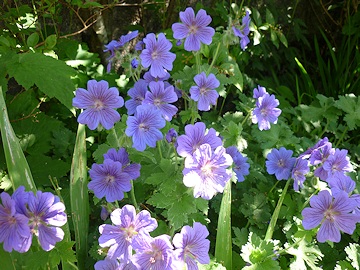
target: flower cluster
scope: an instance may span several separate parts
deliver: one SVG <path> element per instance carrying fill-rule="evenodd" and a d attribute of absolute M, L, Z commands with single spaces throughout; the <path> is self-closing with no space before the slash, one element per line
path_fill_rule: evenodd
<path fill-rule="evenodd" d="M 181 232 L 174 235 L 172 244 L 168 235 L 160 235 L 153 238 L 149 233 L 156 229 L 158 224 L 156 220 L 152 218 L 147 210 L 143 210 L 137 214 L 135 208 L 131 205 L 125 205 L 123 208 L 114 210 L 111 214 L 111 220 L 114 225 L 104 224 L 99 227 L 100 236 L 99 241 L 100 246 L 105 248 L 109 247 L 106 259 L 95 264 L 95 270 L 106 269 L 182 269 L 186 264 L 189 269 L 198 269 L 197 262 L 207 265 L 210 261 L 209 255 L 210 241 L 206 239 L 209 233 L 206 227 L 200 223 L 194 222 L 193 227 L 185 226 L 181 229 Z"/>
<path fill-rule="evenodd" d="M 6 191 L 0 194 L 2 205 L 0 203 L 0 243 L 3 243 L 3 247 L 5 251 L 10 252 L 13 250 L 23 253 L 28 251 L 32 243 L 33 235 L 37 236 L 39 242 L 42 249 L 46 251 L 50 251 L 54 248 L 56 243 L 63 240 L 64 234 L 63 230 L 59 227 L 63 226 L 67 221 L 67 216 L 65 212 L 65 207 L 58 197 L 49 192 L 37 191 L 36 195 L 32 192 L 26 192 L 24 186 L 19 186 L 11 197 Z"/>
<path fill-rule="evenodd" d="M 104 160 L 103 164 L 93 164 L 91 169 L 89 171 L 90 178 L 93 180 L 88 183 L 88 188 L 93 191 L 96 197 L 100 199 L 105 197 L 108 202 L 112 202 L 123 199 L 124 193 L 131 190 L 131 180 L 137 179 L 140 175 L 140 164 L 130 164 L 128 154 L 124 148 L 121 148 L 117 151 L 112 148 L 104 155 Z"/>

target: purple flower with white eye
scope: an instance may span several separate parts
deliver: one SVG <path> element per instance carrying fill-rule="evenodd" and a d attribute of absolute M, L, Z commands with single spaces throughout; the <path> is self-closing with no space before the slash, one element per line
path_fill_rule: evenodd
<path fill-rule="evenodd" d="M 252 121 L 254 124 L 258 124 L 259 130 L 269 130 L 270 128 L 270 123 L 276 124 L 278 120 L 279 115 L 281 114 L 281 110 L 279 108 L 275 108 L 279 105 L 279 102 L 275 97 L 274 95 L 265 94 L 262 96 L 257 98 L 256 105 L 252 113 Z"/>
<path fill-rule="evenodd" d="M 192 99 L 198 102 L 198 109 L 202 111 L 206 111 L 210 110 L 210 105 L 216 105 L 217 99 L 219 96 L 218 92 L 214 89 L 218 87 L 219 87 L 220 83 L 216 78 L 214 74 L 209 74 L 209 76 L 206 76 L 205 72 L 202 72 L 194 77 L 194 80 L 197 85 L 198 86 L 192 86 L 190 89 L 191 99 Z"/>
<path fill-rule="evenodd" d="M 180 156 L 184 157 L 188 156 L 192 156 L 196 149 L 198 149 L 201 145 L 206 143 L 210 145 L 212 149 L 222 145 L 221 139 L 216 135 L 216 131 L 211 127 L 206 133 L 206 125 L 202 122 L 198 122 L 193 125 L 189 124 L 185 126 L 185 134 L 178 137 L 177 141 L 178 145 L 177 148 L 177 152 Z"/>
<path fill-rule="evenodd" d="M 240 45 L 243 51 L 246 47 L 250 42 L 250 38 L 249 40 L 248 36 L 250 32 L 250 31 L 249 27 L 251 19 L 250 20 L 250 15 L 248 11 L 246 11 L 246 15 L 242 18 L 242 25 L 238 28 L 237 29 L 234 25 L 232 28 L 235 35 L 236 36 L 240 37 Z"/>
<path fill-rule="evenodd" d="M 217 147 L 214 152 L 209 144 L 206 143 L 201 145 L 194 153 L 193 156 L 187 156 L 185 160 L 185 167 L 183 171 L 183 182 L 185 186 L 194 188 L 194 197 L 196 198 L 201 197 L 207 200 L 209 200 L 218 192 L 222 193 L 226 184 L 232 176 L 231 172 L 227 169 L 232 165 L 233 161 L 230 155 L 226 153 L 226 149 L 222 146 Z"/>
<path fill-rule="evenodd" d="M 176 55 L 170 52 L 172 45 L 170 41 L 166 39 L 165 35 L 162 33 L 159 34 L 157 40 L 154 33 L 149 33 L 143 40 L 146 46 L 144 50 L 140 54 L 141 63 L 144 68 L 150 67 L 150 74 L 154 77 L 164 77 L 168 71 L 165 70 L 172 70 L 174 61 L 176 57 Z"/>
<path fill-rule="evenodd" d="M 289 150 L 287 150 L 283 147 L 282 146 L 279 150 L 275 149 L 271 149 L 273 150 L 267 155 L 266 165 L 268 174 L 275 174 L 276 179 L 279 180 L 286 180 L 290 177 L 291 173 L 292 170 L 295 164 L 296 158 L 292 157 L 293 151 Z"/>
<path fill-rule="evenodd" d="M 165 88 L 164 86 L 164 82 L 160 81 L 157 82 L 153 81 L 149 83 L 149 87 L 150 91 L 145 94 L 145 99 L 143 100 L 143 104 L 150 104 L 154 105 L 158 109 L 159 109 L 161 113 L 165 120 L 171 121 L 173 116 L 175 115 L 178 110 L 176 106 L 169 104 L 177 101 L 178 97 L 174 91 L 174 87 L 170 85 Z"/>
<path fill-rule="evenodd" d="M 350 198 L 346 192 L 339 192 L 333 196 L 326 190 L 322 190 L 316 195 L 310 198 L 310 207 L 305 208 L 302 212 L 303 219 L 302 224 L 305 230 L 311 230 L 321 224 L 320 228 L 317 234 L 317 240 L 322 243 L 328 240 L 334 242 L 340 242 L 341 238 L 341 231 L 351 235 L 354 231 L 356 227 L 356 223 L 359 221 L 360 215 L 353 212 L 357 208 L 357 204 L 355 200 Z"/>
<path fill-rule="evenodd" d="M 25 192 L 25 187 L 19 187 L 14 193 L 12 197 L 16 202 L 18 204 L 17 211 L 27 216 L 31 233 L 30 237 L 23 240 L 22 252 L 26 252 L 31 246 L 33 233 L 37 236 L 40 244 L 43 250 L 48 251 L 52 250 L 55 246 L 56 243 L 62 241 L 64 236 L 64 232 L 60 227 L 67 223 L 67 216 L 65 212 L 65 205 L 60 200 L 58 196 L 56 196 L 49 192 L 37 191 L 36 195 L 32 192 Z"/>
<path fill-rule="evenodd" d="M 343 191 L 349 194 L 355 189 L 356 185 L 355 181 L 352 180 L 350 176 L 345 175 L 341 177 L 335 177 L 331 178 L 331 181 L 328 181 L 328 185 L 330 186 L 332 195 L 336 195 L 338 193 Z"/>
<path fill-rule="evenodd" d="M 202 9 L 199 10 L 195 18 L 195 14 L 193 8 L 189 7 L 183 12 L 180 12 L 179 16 L 182 23 L 176 23 L 172 24 L 173 36 L 176 39 L 185 39 L 184 48 L 187 51 L 200 51 L 201 42 L 208 45 L 211 44 L 213 35 L 215 34 L 215 30 L 211 27 L 207 26 L 212 22 L 211 16 L 207 15 L 206 11 Z"/>
<path fill-rule="evenodd" d="M 244 176 L 249 174 L 249 170 L 250 166 L 249 163 L 247 163 L 248 158 L 243 156 L 239 151 L 236 146 L 231 146 L 227 148 L 226 149 L 226 153 L 230 155 L 232 157 L 234 165 L 233 167 L 233 171 L 235 172 L 237 179 L 238 182 L 242 182 L 245 180 Z"/>
<path fill-rule="evenodd" d="M 163 135 L 159 129 L 163 128 L 165 126 L 166 122 L 162 116 L 160 111 L 155 106 L 148 104 L 144 104 L 136 108 L 136 112 L 134 116 L 129 116 L 127 120 L 127 127 L 125 131 L 126 135 L 132 138 L 134 148 L 139 151 L 144 151 L 147 145 L 151 147 L 155 147 L 157 141 L 162 139 Z"/>
<path fill-rule="evenodd" d="M 253 89 L 253 98 L 258 99 L 260 97 L 264 96 L 265 94 L 269 94 L 268 93 L 266 90 L 266 88 L 259 85 L 258 86 L 258 87 Z"/>
<path fill-rule="evenodd" d="M 296 162 L 295 165 L 292 170 L 291 172 L 291 176 L 294 180 L 294 182 L 293 187 L 295 191 L 299 191 L 299 187 L 303 188 L 303 184 L 306 179 L 305 175 L 310 171 L 309 164 L 308 160 L 299 158 L 295 160 L 297 161 Z"/>
<path fill-rule="evenodd" d="M 124 100 L 119 94 L 118 88 L 114 87 L 109 88 L 108 82 L 104 81 L 89 80 L 87 83 L 87 90 L 79 87 L 76 91 L 76 95 L 73 99 L 72 104 L 73 106 L 82 109 L 86 109 L 78 116 L 78 121 L 79 123 L 88 125 L 89 129 L 93 130 L 97 128 L 100 124 L 106 129 L 110 129 L 115 125 L 113 124 L 120 120 L 120 114 L 116 110 L 124 105 Z"/>
<path fill-rule="evenodd" d="M 0 196 L 2 203 L 0 206 L 0 243 L 3 243 L 4 250 L 11 253 L 13 249 L 19 252 L 26 252 L 28 250 L 23 250 L 23 239 L 27 239 L 31 237 L 30 227 L 28 226 L 29 218 L 24 214 L 16 211 L 16 201 L 11 198 L 9 194 L 5 192 L 1 192 Z"/>
<path fill-rule="evenodd" d="M 323 165 L 323 169 L 328 172 L 328 179 L 325 180 L 327 181 L 331 181 L 331 178 L 340 178 L 345 177 L 345 173 L 353 170 L 353 168 L 347 156 L 348 151 L 344 149 L 343 150 L 337 149 L 335 149 L 335 151 L 333 155 L 329 155 L 328 158 L 324 161 Z"/>
<path fill-rule="evenodd" d="M 205 226 L 198 222 L 194 222 L 193 227 L 187 225 L 182 228 L 180 233 L 175 234 L 173 238 L 173 243 L 176 249 L 174 253 L 177 260 L 187 265 L 187 269 L 191 270 L 195 270 L 199 269 L 197 263 L 198 262 L 202 264 L 210 264 L 209 250 L 210 246 L 210 241 L 206 237 L 210 234 Z"/>
<path fill-rule="evenodd" d="M 166 235 L 162 235 L 152 238 L 145 230 L 141 230 L 135 239 L 133 239 L 132 245 L 136 253 L 132 258 L 132 262 L 140 269 L 166 270 L 170 270 L 177 269 L 174 264 L 173 255 L 173 247 L 170 241 L 170 236 Z"/>
<path fill-rule="evenodd" d="M 122 170 L 123 172 L 128 174 L 129 175 L 129 179 L 133 180 L 137 179 L 140 175 L 140 173 L 141 165 L 136 163 L 130 164 L 129 156 L 125 148 L 120 148 L 117 152 L 115 148 L 110 148 L 107 153 L 103 155 L 104 159 L 111 159 L 111 160 L 120 162 L 122 166 Z"/>
<path fill-rule="evenodd" d="M 145 80 L 141 79 L 134 83 L 133 88 L 129 89 L 128 93 L 127 93 L 131 98 L 131 99 L 126 101 L 125 104 L 126 109 L 127 107 L 128 115 L 133 115 L 136 111 L 136 107 L 141 105 L 144 99 L 145 99 L 145 95 L 148 90 L 147 85 L 148 87 L 148 84 Z"/>
<path fill-rule="evenodd" d="M 93 164 L 91 169 L 89 171 L 90 178 L 93 180 L 88 183 L 88 188 L 93 191 L 95 196 L 100 199 L 105 197 L 107 202 L 113 202 L 117 200 L 122 200 L 124 197 L 124 192 L 127 192 L 131 190 L 131 176 L 127 173 L 122 170 L 122 165 L 120 162 L 109 159 L 105 159 L 103 164 Z"/>
<path fill-rule="evenodd" d="M 130 205 L 125 205 L 123 208 L 114 210 L 111 214 L 111 220 L 114 225 L 104 224 L 99 227 L 99 231 L 101 235 L 98 240 L 101 247 L 110 247 L 107 254 L 107 258 L 114 259 L 119 259 L 123 262 L 128 262 L 132 256 L 132 243 L 142 229 L 147 232 L 151 232 L 157 228 L 157 223 L 156 219 L 152 218 L 149 212 L 145 210 L 141 211 L 137 215 L 134 206 Z"/>

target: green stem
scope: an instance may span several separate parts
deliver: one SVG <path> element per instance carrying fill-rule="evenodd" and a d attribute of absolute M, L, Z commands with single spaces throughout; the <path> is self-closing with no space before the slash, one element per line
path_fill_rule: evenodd
<path fill-rule="evenodd" d="M 139 211 L 140 210 L 138 205 L 137 202 L 135 195 L 133 181 L 132 179 L 131 182 L 132 187 L 130 191 L 130 194 L 132 202 L 137 211 Z"/>
<path fill-rule="evenodd" d="M 198 51 L 193 54 L 195 54 L 196 66 L 197 73 L 200 74 L 201 72 L 201 62 L 200 51 Z"/>
<path fill-rule="evenodd" d="M 215 54 L 209 67 L 207 72 L 207 76 L 209 74 L 213 66 L 214 65 L 218 55 L 221 43 L 222 42 L 219 42 L 215 52 Z"/>
<path fill-rule="evenodd" d="M 161 147 L 161 141 L 158 141 L 157 143 L 157 147 L 159 151 L 160 160 L 161 159 L 163 159 Z"/>
<path fill-rule="evenodd" d="M 346 126 L 341 136 L 335 146 L 336 149 L 343 140 L 345 135 L 348 130 L 348 126 Z"/>
<path fill-rule="evenodd" d="M 267 241 L 271 239 L 272 239 L 273 233 L 275 229 L 275 227 L 279 214 L 282 204 L 286 194 L 288 188 L 291 180 L 293 179 L 289 178 L 286 183 L 278 202 L 271 219 L 265 236 L 265 240 Z"/>

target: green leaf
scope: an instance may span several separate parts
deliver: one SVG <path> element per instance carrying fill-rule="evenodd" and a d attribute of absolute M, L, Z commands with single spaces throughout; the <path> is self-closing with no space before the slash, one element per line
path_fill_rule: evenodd
<path fill-rule="evenodd" d="M 270 31 L 270 36 L 271 40 L 278 50 L 279 46 L 279 40 L 276 33 L 276 30 L 275 30 L 271 28 Z"/>
<path fill-rule="evenodd" d="M 279 39 L 283 45 L 287 48 L 288 48 L 288 42 L 284 34 L 279 30 L 278 32 L 277 30 L 277 34 Z"/>
<path fill-rule="evenodd" d="M 275 25 L 275 20 L 273 15 L 268 8 L 267 10 L 266 8 L 266 22 L 272 25 Z"/>
<path fill-rule="evenodd" d="M 350 243 L 345 249 L 345 251 L 347 255 L 348 260 L 351 261 L 351 265 L 357 270 L 359 270 L 360 268 L 360 245 L 356 243 Z"/>
<path fill-rule="evenodd" d="M 11 256 L 11 253 L 7 252 L 3 249 L 3 243 L 1 243 L 0 245 L 0 249 L 1 267 L 3 269 L 12 270 L 16 270 L 16 267 L 13 260 Z"/>
<path fill-rule="evenodd" d="M 250 266 L 246 266 L 242 269 L 247 270 L 269 270 L 267 269 L 278 270 L 276 269 L 280 270 L 281 269 L 278 262 L 271 259 L 268 259 L 260 263 L 256 263 Z"/>
<path fill-rule="evenodd" d="M 27 46 L 30 47 L 35 47 L 33 46 L 37 45 L 38 41 L 39 41 L 39 37 L 38 33 L 35 32 L 31 34 L 27 39 Z"/>
<path fill-rule="evenodd" d="M 50 97 L 55 97 L 63 104 L 70 109 L 72 108 L 73 91 L 76 90 L 71 78 L 76 73 L 71 67 L 67 66 L 64 62 L 44 55 L 40 53 L 25 53 L 23 54 L 17 54 L 12 56 L 12 58 L 5 63 L 7 71 L 11 77 L 14 77 L 16 81 L 27 89 L 31 87 L 35 84 L 39 89 L 41 91 Z"/>
<path fill-rule="evenodd" d="M 341 96 L 340 95 L 339 100 L 335 101 L 335 106 L 340 109 L 344 111 L 346 114 L 344 118 L 349 128 L 349 130 L 353 130 L 357 127 L 360 127 L 360 98 L 356 96 L 353 94 L 348 94 L 350 95 Z"/>
<path fill-rule="evenodd" d="M 57 42 L 57 36 L 55 34 L 48 36 L 45 40 L 45 48 L 49 50 L 53 49 L 55 46 Z"/>

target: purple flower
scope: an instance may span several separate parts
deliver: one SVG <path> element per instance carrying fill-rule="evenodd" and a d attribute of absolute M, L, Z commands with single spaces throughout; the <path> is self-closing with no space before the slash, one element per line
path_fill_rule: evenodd
<path fill-rule="evenodd" d="M 252 121 L 254 124 L 258 123 L 258 126 L 260 130 L 266 130 L 270 129 L 270 123 L 272 123 L 276 124 L 278 119 L 278 117 L 281 113 L 280 109 L 276 108 L 279 104 L 279 102 L 275 97 L 274 95 L 265 94 L 262 96 L 257 98 L 256 106 L 252 113 Z"/>
<path fill-rule="evenodd" d="M 250 44 L 250 40 L 248 37 L 250 31 L 249 27 L 251 19 L 250 20 L 250 15 L 248 11 L 246 11 L 246 15 L 242 18 L 242 25 L 238 28 L 237 29 L 234 25 L 232 28 L 235 35 L 236 36 L 240 37 L 240 45 L 243 51 L 246 47 L 249 42 Z"/>
<path fill-rule="evenodd" d="M 353 213 L 357 205 L 356 201 L 348 197 L 347 192 L 340 192 L 333 196 L 326 190 L 321 190 L 318 195 L 314 195 L 310 200 L 310 207 L 305 208 L 302 212 L 303 219 L 302 224 L 305 230 L 309 230 L 314 228 L 321 224 L 320 228 L 317 234 L 317 240 L 322 243 L 328 240 L 334 242 L 340 242 L 341 237 L 340 230 L 351 235 L 355 230 L 357 221 L 359 220 L 359 215 Z"/>
<path fill-rule="evenodd" d="M 334 154 L 333 155 L 329 155 L 327 159 L 324 161 L 323 165 L 323 169 L 328 172 L 328 178 L 332 178 L 334 177 L 339 178 L 344 177 L 346 172 L 349 172 L 353 170 L 353 168 L 347 156 L 348 151 L 344 149 L 343 150 L 337 149 L 336 149 Z M 332 181 L 328 179 L 327 179 L 327 181 Z"/>
<path fill-rule="evenodd" d="M 231 177 L 231 173 L 226 169 L 232 165 L 233 161 L 230 155 L 226 153 L 226 149 L 222 146 L 217 147 L 214 152 L 208 143 L 202 145 L 194 152 L 193 156 L 187 156 L 185 160 L 185 167 L 183 171 L 183 181 L 185 186 L 190 187 L 194 187 L 194 197 L 196 198 L 200 197 L 209 200 L 218 192 L 222 193 L 227 182 Z"/>
<path fill-rule="evenodd" d="M 260 97 L 265 96 L 263 95 L 268 94 L 265 87 L 263 87 L 259 85 L 258 86 L 258 87 L 253 89 L 253 98 L 258 99 Z"/>
<path fill-rule="evenodd" d="M 109 44 L 105 45 L 105 49 L 104 52 L 110 52 L 110 56 L 106 59 L 108 61 L 107 68 L 107 73 L 110 73 L 111 70 L 112 60 L 115 56 L 115 51 L 119 49 L 121 46 L 119 42 L 115 40 L 112 40 Z"/>
<path fill-rule="evenodd" d="M 130 205 L 125 205 L 123 208 L 114 210 L 111 214 L 111 220 L 114 225 L 104 224 L 99 227 L 99 231 L 101 235 L 99 238 L 99 245 L 102 247 L 110 247 L 107 254 L 107 258 L 113 259 L 117 258 L 124 262 L 128 262 L 131 258 L 132 254 L 132 242 L 137 236 L 141 229 L 147 232 L 151 232 L 157 228 L 157 221 L 151 217 L 149 212 L 145 210 L 141 211 L 137 215 L 134 206 Z"/>
<path fill-rule="evenodd" d="M 226 149 L 226 153 L 230 155 L 232 157 L 234 165 L 233 170 L 235 172 L 237 179 L 238 182 L 242 182 L 245 180 L 244 176 L 249 174 L 249 170 L 250 166 L 248 162 L 247 164 L 247 160 L 248 158 L 243 156 L 239 151 L 236 146 L 231 146 L 227 148 Z"/>
<path fill-rule="evenodd" d="M 2 203 L 0 206 L 0 243 L 3 243 L 3 247 L 6 252 L 12 252 L 13 249 L 19 252 L 25 252 L 28 250 L 23 250 L 23 239 L 27 239 L 31 236 L 30 229 L 28 225 L 29 220 L 27 216 L 23 214 L 16 211 L 15 204 L 15 200 L 13 200 L 7 192 L 1 192 L 0 196 Z"/>
<path fill-rule="evenodd" d="M 120 162 L 122 166 L 122 170 L 123 172 L 128 174 L 129 175 L 129 179 L 133 180 L 137 179 L 140 175 L 140 173 L 141 165 L 136 163 L 132 164 L 130 164 L 129 156 L 125 148 L 120 148 L 117 152 L 114 148 L 110 148 L 107 153 L 103 155 L 105 160 L 106 159 L 111 159 L 111 160 Z"/>
<path fill-rule="evenodd" d="M 143 49 L 144 43 L 141 39 L 140 41 L 138 41 L 135 45 L 134 49 L 138 51 L 142 51 Z"/>
<path fill-rule="evenodd" d="M 166 235 L 162 235 L 152 238 L 145 230 L 141 230 L 138 235 L 133 241 L 132 245 L 136 252 L 131 261 L 140 269 L 168 270 L 176 269 L 173 264 L 173 247 L 169 240 L 170 236 Z"/>
<path fill-rule="evenodd" d="M 331 189 L 331 193 L 334 195 L 336 195 L 338 193 L 343 191 L 349 194 L 355 189 L 356 185 L 355 181 L 352 180 L 350 176 L 345 175 L 341 177 L 333 177 L 328 183 Z"/>
<path fill-rule="evenodd" d="M 102 205 L 101 210 L 100 216 L 103 221 L 104 221 L 108 218 L 110 213 L 109 213 L 108 209 L 104 206 L 103 207 Z"/>
<path fill-rule="evenodd" d="M 136 82 L 135 83 L 133 88 L 129 89 L 129 90 L 127 94 L 131 97 L 131 99 L 126 101 L 125 103 L 125 107 L 126 107 L 128 111 L 128 115 L 133 115 L 136 111 L 136 107 L 142 104 L 143 100 L 145 99 L 145 95 L 148 90 L 147 85 L 148 87 L 148 84 L 145 80 L 141 79 Z"/>
<path fill-rule="evenodd" d="M 123 46 L 130 41 L 136 37 L 137 37 L 138 33 L 138 30 L 137 30 L 135 31 L 134 31 L 125 35 L 122 35 L 119 40 L 119 45 L 122 47 Z"/>
<path fill-rule="evenodd" d="M 180 12 L 180 19 L 183 23 L 176 23 L 172 24 L 173 36 L 176 39 L 184 39 L 185 37 L 184 49 L 188 51 L 196 51 L 200 50 L 201 42 L 208 45 L 212 42 L 212 38 L 215 32 L 213 28 L 208 26 L 212 21 L 211 17 L 207 14 L 205 10 L 201 9 L 197 12 L 196 17 L 194 11 L 190 6 L 184 12 Z"/>
<path fill-rule="evenodd" d="M 131 66 L 134 70 L 135 69 L 138 67 L 138 61 L 135 57 L 134 60 L 133 58 L 131 62 Z"/>
<path fill-rule="evenodd" d="M 145 94 L 145 98 L 142 104 L 150 104 L 154 105 L 158 109 L 159 109 L 161 113 L 165 120 L 171 121 L 173 116 L 175 115 L 178 110 L 176 106 L 169 104 L 177 101 L 178 97 L 174 91 L 174 87 L 170 85 L 165 88 L 164 86 L 164 82 L 160 81 L 157 82 L 153 81 L 149 83 L 149 87 L 150 91 Z"/>
<path fill-rule="evenodd" d="M 190 89 L 191 98 L 196 101 L 198 101 L 198 109 L 202 111 L 206 111 L 210 110 L 210 104 L 215 105 L 216 105 L 217 99 L 219 96 L 218 92 L 214 89 L 218 87 L 219 87 L 220 83 L 216 78 L 214 74 L 209 74 L 208 78 L 205 73 L 206 72 L 202 72 L 194 77 L 194 80 L 197 85 L 198 86 L 192 86 Z"/>
<path fill-rule="evenodd" d="M 88 188 L 93 191 L 96 197 L 100 199 L 105 197 L 107 202 L 113 202 L 116 200 L 122 200 L 124 197 L 124 192 L 127 192 L 131 190 L 131 178 L 128 173 L 124 172 L 122 169 L 122 165 L 120 162 L 109 159 L 105 159 L 103 164 L 93 164 L 91 169 L 89 171 L 90 178 L 93 180 L 88 183 Z"/>
<path fill-rule="evenodd" d="M 13 198 L 18 205 L 17 210 L 28 217 L 31 234 L 27 239 L 23 239 L 22 251 L 25 252 L 29 249 L 32 242 L 32 234 L 35 234 L 38 238 L 40 244 L 43 250 L 48 251 L 52 250 L 57 242 L 62 241 L 64 234 L 63 230 L 59 227 L 63 226 L 67 221 L 67 216 L 65 212 L 65 206 L 58 197 L 49 192 L 37 191 L 36 195 L 32 192 L 25 192 L 25 188 L 22 186 L 17 189 L 13 194 Z"/>
<path fill-rule="evenodd" d="M 188 156 L 192 156 L 195 150 L 199 148 L 202 144 L 206 143 L 210 145 L 212 149 L 222 145 L 221 139 L 216 135 L 216 131 L 211 127 L 206 134 L 206 125 L 202 122 L 198 122 L 193 125 L 189 124 L 185 126 L 185 135 L 178 136 L 177 143 L 178 143 L 177 152 L 180 156 L 184 157 Z"/>
<path fill-rule="evenodd" d="M 76 89 L 76 95 L 73 99 L 72 105 L 81 109 L 86 109 L 78 116 L 78 122 L 82 124 L 88 124 L 89 129 L 93 130 L 97 128 L 100 123 L 105 129 L 111 129 L 114 125 L 114 123 L 120 121 L 120 114 L 116 110 L 124 105 L 124 100 L 119 94 L 118 89 L 114 87 L 109 88 L 108 82 L 104 81 L 97 82 L 96 80 L 89 80 L 87 84 L 88 90 L 81 88 Z"/>
<path fill-rule="evenodd" d="M 329 142 L 327 137 L 323 137 L 325 138 L 319 140 L 314 146 L 309 148 L 303 153 L 298 157 L 301 158 L 306 158 L 306 159 L 310 157 L 319 151 L 326 146 L 332 147 L 332 144 Z M 310 159 L 310 163 L 314 165 L 315 165 L 322 162 L 322 157 L 319 162 L 315 162 L 316 158 L 312 161 Z"/>
<path fill-rule="evenodd" d="M 266 163 L 267 171 L 270 174 L 275 174 L 276 179 L 279 180 L 287 180 L 290 176 L 292 170 L 294 166 L 296 159 L 295 157 L 292 157 L 293 151 L 289 150 L 287 150 L 283 147 L 282 146 L 279 150 L 275 149 L 271 149 L 273 150 L 267 155 L 267 159 Z"/>
<path fill-rule="evenodd" d="M 314 175 L 322 180 L 327 180 L 328 176 L 328 171 L 324 170 L 323 165 L 323 164 L 327 159 L 329 156 L 334 154 L 335 150 L 330 142 L 325 142 L 320 144 L 322 145 L 312 151 L 309 158 L 310 164 L 315 165 L 319 165 L 314 171 Z"/>
<path fill-rule="evenodd" d="M 147 145 L 151 147 L 156 147 L 156 141 L 163 139 L 163 135 L 159 129 L 163 128 L 166 123 L 159 110 L 155 106 L 151 105 L 141 105 L 136 108 L 135 116 L 129 116 L 127 120 L 127 127 L 125 131 L 126 135 L 130 137 L 132 136 L 133 146 L 136 150 L 140 151 L 144 151 Z"/>
<path fill-rule="evenodd" d="M 291 176 L 294 180 L 294 182 L 293 187 L 295 191 L 299 191 L 299 185 L 302 189 L 303 185 L 303 184 L 306 179 L 305 175 L 310 171 L 309 164 L 308 160 L 297 158 L 296 161 L 295 165 L 292 170 L 291 175 Z"/>
<path fill-rule="evenodd" d="M 119 262 L 115 259 L 104 259 L 106 260 L 102 260 L 95 263 L 94 268 L 96 270 L 121 270 L 119 269 L 120 267 Z"/>
<path fill-rule="evenodd" d="M 205 226 L 198 222 L 194 222 L 193 227 L 187 226 L 187 225 L 182 228 L 180 233 L 175 234 L 173 238 L 173 243 L 176 249 L 175 251 L 175 255 L 178 260 L 186 263 L 187 269 L 192 270 L 198 270 L 197 262 L 204 264 L 210 264 L 209 250 L 210 246 L 210 241 L 206 237 L 210 234 Z"/>
<path fill-rule="evenodd" d="M 167 72 L 166 72 L 165 76 L 160 77 L 156 77 L 152 76 L 150 72 L 148 71 L 149 72 L 145 72 L 145 74 L 143 76 L 144 79 L 148 84 L 153 81 L 164 81 L 169 79 L 170 78 L 170 74 Z"/>
<path fill-rule="evenodd" d="M 173 66 L 173 62 L 177 56 L 175 54 L 170 52 L 172 45 L 170 41 L 166 39 L 165 35 L 162 33 L 159 33 L 157 41 L 154 33 L 149 33 L 143 40 L 146 46 L 144 50 L 140 54 L 141 63 L 144 68 L 150 67 L 150 72 L 153 77 L 163 77 L 167 74 L 166 70 L 172 70 Z"/>
<path fill-rule="evenodd" d="M 178 136 L 178 135 L 177 131 L 173 128 L 170 128 L 168 132 L 167 132 L 165 137 L 167 142 L 170 143 L 174 142 L 174 144 L 176 144 L 176 140 Z"/>

